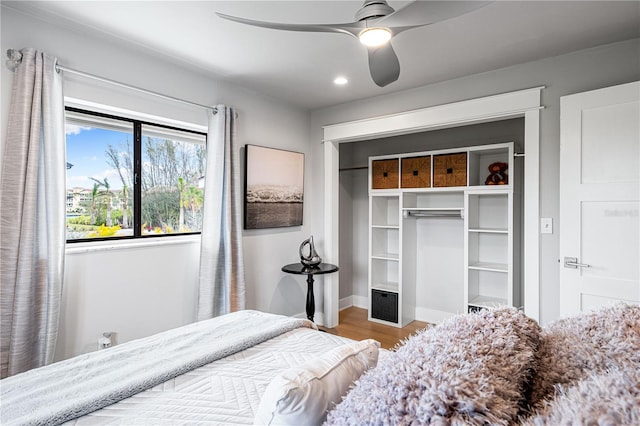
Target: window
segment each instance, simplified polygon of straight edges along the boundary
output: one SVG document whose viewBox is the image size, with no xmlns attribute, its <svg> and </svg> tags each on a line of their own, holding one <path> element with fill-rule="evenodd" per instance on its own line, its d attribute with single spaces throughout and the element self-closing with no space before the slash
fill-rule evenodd
<svg viewBox="0 0 640 426">
<path fill-rule="evenodd" d="M 124 238 L 144 238 L 155 236 L 192 234 L 201 232 L 205 164 L 206 158 L 206 134 L 132 119 L 96 113 L 68 107 L 66 113 L 67 182 L 66 199 L 66 217 L 67 241 L 72 242 Z"/>
</svg>

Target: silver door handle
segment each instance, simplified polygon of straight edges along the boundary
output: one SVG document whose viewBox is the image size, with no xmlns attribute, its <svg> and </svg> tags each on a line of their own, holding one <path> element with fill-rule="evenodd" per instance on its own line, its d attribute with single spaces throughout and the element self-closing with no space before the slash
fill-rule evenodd
<svg viewBox="0 0 640 426">
<path fill-rule="evenodd" d="M 567 268 L 577 269 L 578 268 L 588 268 L 592 265 L 581 263 L 579 263 L 575 257 L 565 257 L 564 260 L 564 267 Z"/>
</svg>

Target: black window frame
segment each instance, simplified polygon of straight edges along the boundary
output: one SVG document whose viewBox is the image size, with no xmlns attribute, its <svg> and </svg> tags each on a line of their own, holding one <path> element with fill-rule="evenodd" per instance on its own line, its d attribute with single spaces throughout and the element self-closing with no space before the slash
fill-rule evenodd
<svg viewBox="0 0 640 426">
<path fill-rule="evenodd" d="M 204 136 L 206 150 L 207 144 L 207 134 L 199 131 L 138 119 L 99 112 L 68 106 L 64 106 L 66 111 L 131 123 L 133 127 L 133 174 L 133 235 L 104 237 L 79 238 L 70 240 L 65 238 L 66 244 L 107 241 L 126 240 L 142 240 L 169 237 L 175 237 L 193 235 L 200 235 L 202 231 L 142 235 L 142 210 L 141 206 L 142 200 L 142 126 L 146 125 L 194 134 Z"/>
</svg>

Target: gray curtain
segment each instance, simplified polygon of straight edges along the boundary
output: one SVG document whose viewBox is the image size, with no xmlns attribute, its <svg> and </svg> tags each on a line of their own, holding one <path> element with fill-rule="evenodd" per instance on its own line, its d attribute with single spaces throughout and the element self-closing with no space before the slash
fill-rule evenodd
<svg viewBox="0 0 640 426">
<path fill-rule="evenodd" d="M 15 70 L 0 182 L 0 262 L 1 294 L 0 299 L 1 319 L 0 328 L 1 378 L 50 363 L 53 359 L 57 335 L 64 266 L 65 234 L 65 179 L 66 175 L 64 113 L 61 76 L 55 70 L 56 58 L 32 49 L 22 49 L 22 59 Z"/>
<path fill-rule="evenodd" d="M 199 289 L 197 320 L 203 320 L 245 308 L 245 288 L 242 243 L 242 225 L 241 204 L 242 190 L 240 178 L 239 151 L 235 141 L 235 128 L 236 114 L 234 108 L 218 105 L 215 111 L 209 112 L 209 125 L 207 141 L 207 158 L 205 178 L 203 219 L 201 242 Z"/>
</svg>

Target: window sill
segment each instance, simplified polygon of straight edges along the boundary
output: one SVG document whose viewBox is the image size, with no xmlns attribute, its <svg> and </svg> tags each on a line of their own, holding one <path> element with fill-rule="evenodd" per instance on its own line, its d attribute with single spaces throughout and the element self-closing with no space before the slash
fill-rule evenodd
<svg viewBox="0 0 640 426">
<path fill-rule="evenodd" d="M 103 241 L 95 242 L 84 242 L 80 243 L 66 244 L 65 253 L 68 255 L 100 251 L 144 248 L 149 247 L 158 247 L 172 245 L 200 243 L 201 235 L 189 235 L 187 236 L 178 236 L 162 238 L 156 238 L 129 240 Z"/>
</svg>

